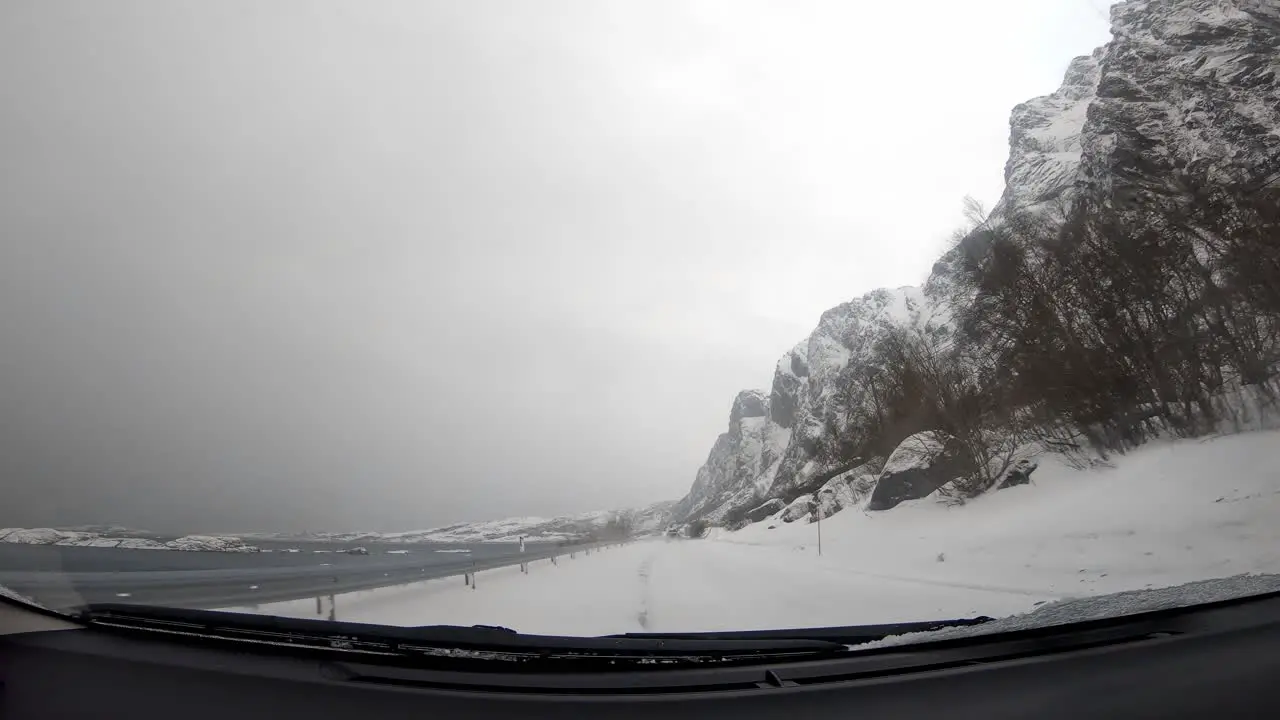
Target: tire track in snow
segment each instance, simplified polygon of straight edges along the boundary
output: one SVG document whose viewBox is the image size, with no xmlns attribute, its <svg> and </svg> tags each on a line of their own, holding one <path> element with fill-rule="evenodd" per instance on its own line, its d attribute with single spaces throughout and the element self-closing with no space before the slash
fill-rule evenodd
<svg viewBox="0 0 1280 720">
<path fill-rule="evenodd" d="M 1084 597 L 1082 594 L 1065 592 L 1054 590 L 1041 590 L 977 583 L 972 583 L 904 576 L 844 568 L 829 568 L 822 568 L 829 572 L 862 576 L 893 581 L 939 587 L 944 587 L 1043 598 L 1070 599 Z"/>
<path fill-rule="evenodd" d="M 652 571 L 654 556 L 651 554 L 642 561 L 637 571 L 640 582 L 640 589 L 639 608 L 637 614 L 637 621 L 642 630 L 648 630 L 649 626 L 650 592 L 650 578 Z"/>
</svg>

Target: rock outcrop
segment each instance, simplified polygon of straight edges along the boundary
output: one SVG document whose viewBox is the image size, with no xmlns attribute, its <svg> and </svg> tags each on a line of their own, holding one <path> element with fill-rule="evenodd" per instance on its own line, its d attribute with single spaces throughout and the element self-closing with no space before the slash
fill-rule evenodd
<svg viewBox="0 0 1280 720">
<path fill-rule="evenodd" d="M 1002 489 L 1030 483 L 1030 476 L 1038 467 L 1039 464 L 1029 459 L 1022 459 L 1013 465 L 1000 480 L 997 485 L 997 489 Z"/>
<path fill-rule="evenodd" d="M 813 496 L 805 494 L 797 498 L 787 505 L 781 517 L 784 522 L 790 523 L 808 517 L 813 510 L 815 502 Z"/>
<path fill-rule="evenodd" d="M 784 510 L 788 506 L 785 502 L 777 497 L 769 500 L 746 513 L 746 519 L 750 522 L 759 522 Z"/>
<path fill-rule="evenodd" d="M 827 481 L 816 494 L 817 500 L 817 514 L 822 520 L 842 510 L 858 506 L 869 497 L 876 485 L 877 475 L 867 473 L 868 466 L 864 465 L 839 474 Z"/>
<path fill-rule="evenodd" d="M 905 501 L 923 498 L 972 469 L 957 450 L 954 440 L 938 432 L 928 431 L 911 435 L 901 442 L 888 459 L 877 480 L 867 506 L 867 510 L 888 510 Z"/>
<path fill-rule="evenodd" d="M 739 393 L 732 404 L 729 427 L 715 442 L 706 462 L 698 472 L 692 490 L 673 508 L 672 517 L 678 521 L 699 518 L 720 522 L 731 509 L 741 508 L 744 512 L 766 499 L 770 484 L 790 440 L 791 430 L 771 421 L 772 399 L 764 391 L 748 390 Z"/>
</svg>

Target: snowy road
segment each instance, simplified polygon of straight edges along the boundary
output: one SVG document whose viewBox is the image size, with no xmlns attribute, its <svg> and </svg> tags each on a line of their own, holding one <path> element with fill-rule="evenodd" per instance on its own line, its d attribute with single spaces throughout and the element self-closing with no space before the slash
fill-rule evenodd
<svg viewBox="0 0 1280 720">
<path fill-rule="evenodd" d="M 498 624 L 529 633 L 593 635 L 627 632 L 686 632 L 879 623 L 1020 614 L 1046 602 L 1249 574 L 1280 572 L 1280 432 L 1270 431 L 1178 442 L 1154 443 L 1113 460 L 1113 466 L 1080 472 L 1047 458 L 1030 485 L 994 492 L 955 508 L 927 498 L 877 513 L 848 509 L 822 522 L 823 556 L 816 555 L 817 525 L 768 519 L 737 532 L 714 531 L 708 540 L 644 541 L 558 562 L 532 562 L 528 575 L 512 568 L 481 572 L 474 590 L 455 577 L 335 596 L 335 616 L 342 620 L 388 624 Z M 315 618 L 317 603 L 310 599 L 235 610 Z"/>
<path fill-rule="evenodd" d="M 514 568 L 481 573 L 474 591 L 455 578 L 337 596 L 336 617 L 341 620 L 406 625 L 435 624 L 501 624 L 524 632 L 554 634 L 592 634 L 760 629 L 777 627 L 781 616 L 792 626 L 815 626 L 919 620 L 986 614 L 1011 614 L 1031 609 L 1038 601 L 1057 599 L 1058 595 L 1023 589 L 963 587 L 924 578 L 890 579 L 820 562 L 813 549 L 795 550 L 751 547 L 716 541 L 649 541 L 549 564 L 548 560 L 532 564 L 527 575 Z M 260 606 L 257 611 L 301 617 L 316 617 L 315 601 L 298 601 Z"/>
</svg>

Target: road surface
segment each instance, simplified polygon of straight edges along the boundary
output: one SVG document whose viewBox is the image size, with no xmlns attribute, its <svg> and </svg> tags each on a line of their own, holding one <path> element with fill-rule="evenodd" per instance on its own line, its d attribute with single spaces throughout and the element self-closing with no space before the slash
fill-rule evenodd
<svg viewBox="0 0 1280 720">
<path fill-rule="evenodd" d="M 528 633 L 558 635 L 599 635 L 628 632 L 728 631 L 922 621 L 1024 612 L 1069 595 L 1048 588 L 1012 587 L 981 578 L 963 584 L 935 575 L 889 577 L 860 570 L 860 556 L 817 557 L 813 548 L 754 547 L 712 540 L 640 541 L 557 564 L 535 562 L 526 575 L 511 567 L 481 574 L 476 590 L 456 580 L 432 580 L 326 597 L 318 608 L 314 600 L 225 607 L 232 610 L 303 618 L 328 617 L 344 621 L 397 625 L 499 625 Z"/>
</svg>

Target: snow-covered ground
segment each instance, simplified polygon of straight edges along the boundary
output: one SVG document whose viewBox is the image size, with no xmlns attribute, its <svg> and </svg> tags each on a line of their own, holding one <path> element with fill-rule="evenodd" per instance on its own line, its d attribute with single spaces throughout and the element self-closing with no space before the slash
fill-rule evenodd
<svg viewBox="0 0 1280 720">
<path fill-rule="evenodd" d="M 878 514 L 849 508 L 821 522 L 822 556 L 817 556 L 818 525 L 773 519 L 697 541 L 644 541 L 571 559 L 533 562 L 527 575 L 512 567 L 481 573 L 475 590 L 452 578 L 336 596 L 337 619 L 388 624 L 497 624 L 532 633 L 592 635 L 645 630 L 653 632 L 731 630 L 874 623 L 1022 613 L 1054 601 L 1252 573 L 1280 573 L 1280 432 L 1271 431 L 1149 445 L 1113 460 L 1113 467 L 1079 472 L 1046 458 L 1030 484 L 999 491 L 954 508 L 926 498 Z M 237 610 L 315 618 L 314 599 Z"/>
</svg>

